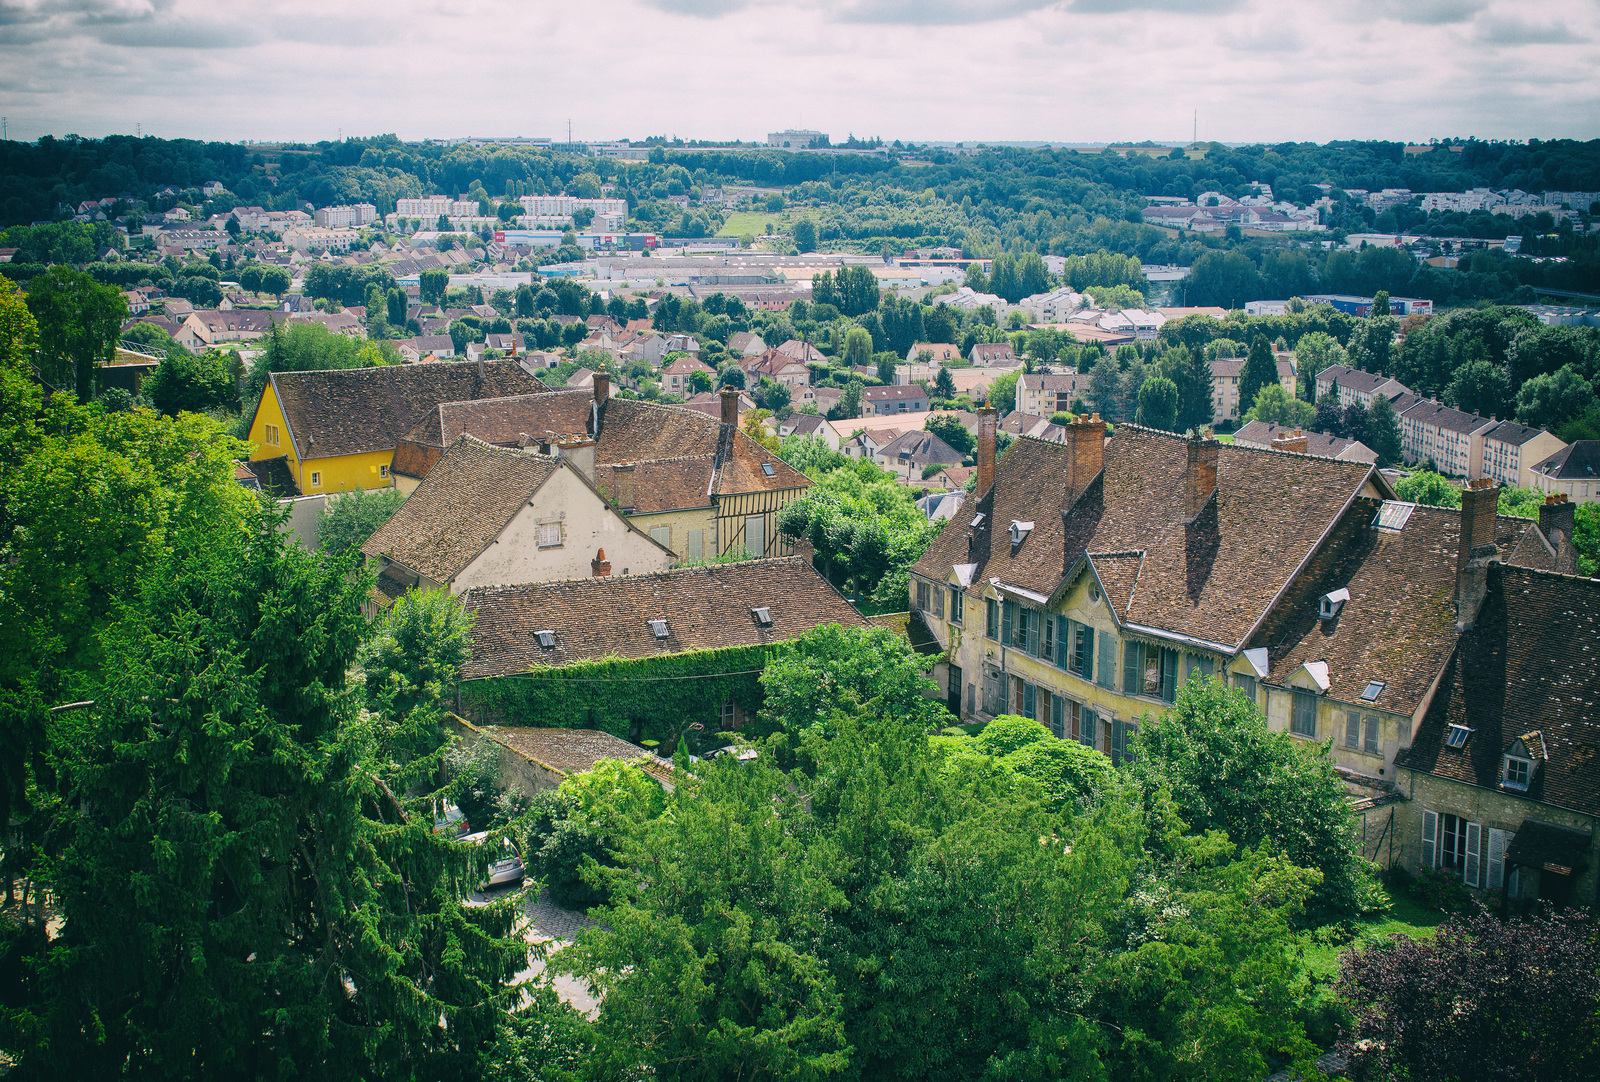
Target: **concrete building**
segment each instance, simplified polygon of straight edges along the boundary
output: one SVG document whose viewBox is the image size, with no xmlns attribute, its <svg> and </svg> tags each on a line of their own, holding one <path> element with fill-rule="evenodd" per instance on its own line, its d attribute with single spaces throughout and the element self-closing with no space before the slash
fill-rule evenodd
<svg viewBox="0 0 1600 1082">
<path fill-rule="evenodd" d="M 1574 442 L 1528 468 L 1529 486 L 1551 494 L 1563 496 L 1573 503 L 1600 502 L 1600 441 L 1584 440 Z"/>
<path fill-rule="evenodd" d="M 1407 408 L 1399 417 L 1403 456 L 1408 463 L 1432 461 L 1440 473 L 1461 478 L 1479 478 L 1484 476 L 1485 435 L 1500 422 L 1457 410 L 1432 400 L 1423 400 Z"/>
<path fill-rule="evenodd" d="M 1483 438 L 1482 474 L 1504 485 L 1532 487 L 1532 467 L 1565 448 L 1565 444 L 1547 431 L 1510 421 L 1504 421 L 1487 431 Z"/>
</svg>

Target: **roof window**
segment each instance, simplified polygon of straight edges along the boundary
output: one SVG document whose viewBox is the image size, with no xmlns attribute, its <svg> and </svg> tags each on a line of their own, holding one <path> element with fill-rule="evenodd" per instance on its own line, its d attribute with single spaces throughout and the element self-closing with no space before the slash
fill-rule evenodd
<svg viewBox="0 0 1600 1082">
<path fill-rule="evenodd" d="M 752 614 L 759 625 L 763 627 L 771 627 L 773 622 L 770 607 L 766 606 L 759 606 L 751 609 Z"/>
<path fill-rule="evenodd" d="M 775 477 L 775 470 L 773 465 L 767 461 L 762 464 L 762 470 L 766 477 Z"/>
<path fill-rule="evenodd" d="M 971 520 L 971 525 L 974 529 L 982 526 L 986 518 L 985 514 L 980 512 Z"/>
<path fill-rule="evenodd" d="M 1332 619 L 1338 616 L 1343 607 L 1351 598 L 1348 589 L 1342 588 L 1322 596 L 1319 609 L 1319 617 L 1325 620 Z"/>
<path fill-rule="evenodd" d="M 654 619 L 647 621 L 650 627 L 654 636 L 658 640 L 662 640 L 668 638 L 668 625 L 666 619 Z"/>
<path fill-rule="evenodd" d="M 1403 530 L 1412 513 L 1418 505 L 1412 502 L 1384 500 L 1372 524 L 1377 529 L 1384 532 L 1397 533 Z"/>
<path fill-rule="evenodd" d="M 1379 681 L 1369 681 L 1363 690 L 1360 697 L 1363 702 L 1373 702 L 1380 696 L 1386 686 L 1385 682 Z"/>
<path fill-rule="evenodd" d="M 547 629 L 534 632 L 542 649 L 551 649 L 555 643 L 555 631 Z"/>
<path fill-rule="evenodd" d="M 1465 726 L 1452 723 L 1448 727 L 1445 739 L 1447 746 L 1454 748 L 1459 748 L 1464 746 L 1473 730 Z"/>
<path fill-rule="evenodd" d="M 1012 545 L 1020 545 L 1034 527 L 1034 522 L 1013 520 L 1009 529 L 1009 536 Z"/>
</svg>

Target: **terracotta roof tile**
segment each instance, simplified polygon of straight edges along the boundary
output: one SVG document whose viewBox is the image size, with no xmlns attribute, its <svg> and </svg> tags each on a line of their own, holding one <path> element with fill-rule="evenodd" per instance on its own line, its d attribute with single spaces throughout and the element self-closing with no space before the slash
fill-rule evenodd
<svg viewBox="0 0 1600 1082">
<path fill-rule="evenodd" d="M 476 613 L 472 635 L 473 657 L 461 674 L 466 681 L 502 676 L 579 660 L 610 656 L 635 658 L 687 651 L 781 642 L 824 624 L 864 627 L 868 622 L 810 565 L 798 557 L 786 557 L 681 569 L 653 574 L 474 589 L 463 594 L 463 602 Z M 762 628 L 750 611 L 759 606 L 769 607 L 772 625 Z M 656 639 L 648 620 L 667 620 L 667 638 Z M 536 633 L 544 629 L 555 632 L 553 646 L 542 648 Z"/>
</svg>

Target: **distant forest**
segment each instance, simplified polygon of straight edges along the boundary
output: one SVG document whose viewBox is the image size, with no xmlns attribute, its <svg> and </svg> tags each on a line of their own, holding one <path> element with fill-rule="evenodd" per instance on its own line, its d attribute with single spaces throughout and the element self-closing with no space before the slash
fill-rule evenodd
<svg viewBox="0 0 1600 1082">
<path fill-rule="evenodd" d="M 654 147 L 649 161 L 620 161 L 547 148 L 402 143 L 393 135 L 306 145 L 265 146 L 118 136 L 0 143 L 0 226 L 55 219 L 87 198 L 124 197 L 113 213 L 165 209 L 182 200 L 209 215 L 247 204 L 275 209 L 363 201 L 392 212 L 397 198 L 441 192 L 491 198 L 568 191 L 597 194 L 602 182 L 630 203 L 630 227 L 673 235 L 714 233 L 725 221 L 714 209 L 684 214 L 667 197 L 727 183 L 782 189 L 755 204 L 755 210 L 813 218 L 818 247 L 880 253 L 925 245 L 952 245 L 971 255 L 1086 254 L 1104 250 L 1153 262 L 1204 266 L 1186 301 L 1229 304 L 1337 285 L 1425 296 L 1447 305 L 1507 299 L 1534 288 L 1592 291 L 1600 286 L 1596 236 L 1540 215 L 1517 220 L 1480 214 L 1424 214 L 1407 206 L 1377 214 L 1342 197 L 1346 189 L 1408 188 L 1416 192 L 1519 188 L 1530 192 L 1600 190 L 1600 141 L 1462 142 L 1408 155 L 1403 144 L 1371 141 L 1229 147 L 1211 143 L 1204 153 L 1120 153 L 1006 147 L 967 157 L 936 148 L 890 148 L 891 158 L 855 153 L 793 153 L 748 148 Z M 1145 225 L 1139 212 L 1151 196 L 1244 195 L 1257 183 L 1270 183 L 1277 198 L 1310 204 L 1329 183 L 1336 203 L 1329 222 L 1344 232 L 1413 230 L 1439 238 L 1445 252 L 1459 239 L 1523 235 L 1523 255 L 1567 257 L 1560 265 L 1479 252 L 1455 272 L 1407 263 L 1374 275 L 1329 271 L 1326 252 L 1289 252 L 1308 237 L 1201 236 Z M 228 189 L 214 199 L 200 199 L 198 187 L 215 179 Z"/>
</svg>

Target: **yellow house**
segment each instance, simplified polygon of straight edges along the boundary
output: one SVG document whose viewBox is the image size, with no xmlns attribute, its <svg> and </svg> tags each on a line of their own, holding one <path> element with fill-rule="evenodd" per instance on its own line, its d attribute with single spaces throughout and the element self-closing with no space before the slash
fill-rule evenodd
<svg viewBox="0 0 1600 1082">
<path fill-rule="evenodd" d="M 252 418 L 248 438 L 252 460 L 284 458 L 301 495 L 390 487 L 395 446 L 441 403 L 505 397 L 545 390 L 542 383 L 514 362 L 441 362 L 356 369 L 272 373 Z"/>
</svg>

